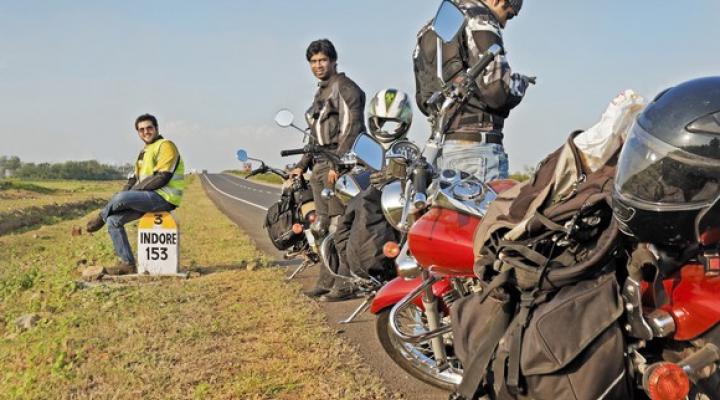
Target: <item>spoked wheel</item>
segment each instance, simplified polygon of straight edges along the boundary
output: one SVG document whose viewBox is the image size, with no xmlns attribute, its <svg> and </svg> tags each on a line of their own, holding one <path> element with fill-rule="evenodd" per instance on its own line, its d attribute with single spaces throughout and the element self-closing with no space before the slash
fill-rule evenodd
<svg viewBox="0 0 720 400">
<path fill-rule="evenodd" d="M 462 367 L 454 354 L 450 334 L 444 335 L 443 338 L 448 358 L 449 367 L 440 372 L 429 342 L 414 344 L 403 341 L 395 335 L 390 325 L 390 307 L 379 313 L 376 323 L 376 332 L 383 347 L 389 356 L 402 368 L 415 377 L 436 387 L 450 391 L 462 380 Z M 403 333 L 416 334 L 427 331 L 426 317 L 423 311 L 416 305 L 411 305 L 402 310 L 398 318 L 400 329 Z"/>
</svg>

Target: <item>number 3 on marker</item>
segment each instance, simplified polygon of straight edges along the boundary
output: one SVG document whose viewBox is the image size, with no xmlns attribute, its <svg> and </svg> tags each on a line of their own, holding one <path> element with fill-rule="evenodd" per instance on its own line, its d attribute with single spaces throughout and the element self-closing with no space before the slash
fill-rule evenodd
<svg viewBox="0 0 720 400">
<path fill-rule="evenodd" d="M 162 225 L 163 221 L 162 216 L 162 214 L 155 214 L 154 224 L 157 225 Z"/>
</svg>

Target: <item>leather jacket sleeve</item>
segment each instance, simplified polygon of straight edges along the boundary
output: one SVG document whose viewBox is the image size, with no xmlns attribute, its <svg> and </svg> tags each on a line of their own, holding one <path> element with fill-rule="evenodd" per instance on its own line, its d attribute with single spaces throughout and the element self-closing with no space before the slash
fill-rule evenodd
<svg viewBox="0 0 720 400">
<path fill-rule="evenodd" d="M 353 82 L 346 80 L 339 82 L 337 103 L 338 107 L 339 130 L 338 135 L 338 146 L 336 154 L 343 155 L 349 152 L 359 134 L 365 130 L 364 121 L 365 93 Z"/>
<path fill-rule="evenodd" d="M 122 191 L 126 191 L 131 190 L 137 181 L 137 179 L 134 174 L 132 176 L 128 178 L 128 180 L 121 190 Z"/>
<path fill-rule="evenodd" d="M 295 164 L 295 168 L 299 168 L 304 172 L 308 170 L 308 169 L 312 167 L 313 160 L 314 158 L 312 154 L 303 154 L 302 158 Z M 312 145 L 317 145 L 317 141 L 313 138 L 315 137 L 310 136 L 309 144 Z"/>
<path fill-rule="evenodd" d="M 137 183 L 132 187 L 132 190 L 149 191 L 159 189 L 165 186 L 169 183 L 173 176 L 173 172 L 155 172 L 152 176 L 148 177 Z"/>
<path fill-rule="evenodd" d="M 507 60 L 504 49 L 486 69 L 485 73 L 478 77 L 476 82 L 478 89 L 478 96 L 483 103 L 501 115 L 506 114 L 513 108 L 519 104 L 525 94 L 512 89 L 518 85 L 513 85 L 514 76 Z M 475 65 L 485 51 L 494 44 L 503 45 L 500 28 L 493 22 L 481 17 L 469 18 L 465 28 L 465 34 L 467 42 L 468 55 L 468 66 Z"/>
</svg>

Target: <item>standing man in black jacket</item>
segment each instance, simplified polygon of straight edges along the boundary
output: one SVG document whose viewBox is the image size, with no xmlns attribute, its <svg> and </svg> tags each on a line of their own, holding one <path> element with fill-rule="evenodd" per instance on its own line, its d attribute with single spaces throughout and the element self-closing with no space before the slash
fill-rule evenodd
<svg viewBox="0 0 720 400">
<path fill-rule="evenodd" d="M 529 77 L 512 72 L 505 54 L 502 31 L 508 21 L 519 14 L 524 0 L 452 0 L 466 16 L 466 22 L 462 30 L 453 41 L 442 45 L 442 81 L 438 75 L 437 37 L 428 23 L 418 34 L 417 47 L 413 56 L 416 81 L 416 99 L 419 109 L 427 116 L 430 112 L 428 101 L 431 95 L 442 87 L 443 82 L 455 81 L 463 78 L 463 72 L 474 65 L 494 43 L 504 49 L 478 78 L 476 83 L 478 89 L 451 124 L 443 145 L 442 154 L 438 162 L 440 169 L 458 169 L 472 174 L 484 181 L 508 177 L 508 159 L 503 146 L 503 132 L 504 122 L 511 110 L 521 102 L 529 83 Z"/>
<path fill-rule="evenodd" d="M 350 151 L 357 136 L 365 130 L 364 121 L 365 94 L 357 85 L 343 73 L 337 73 L 337 53 L 333 43 L 326 39 L 321 39 L 312 42 L 307 49 L 306 56 L 313 74 L 319 80 L 318 88 L 311 106 L 306 113 L 306 118 L 311 131 L 311 144 L 321 146 L 339 157 Z M 344 211 L 342 204 L 335 198 L 327 200 L 322 198 L 321 193 L 324 188 L 332 189 L 338 176 L 337 168 L 332 160 L 325 157 L 306 154 L 294 168 L 291 174 L 301 174 L 312 165 L 312 176 L 310 180 L 316 207 L 317 219 L 313 226 L 314 231 L 325 233 L 330 227 L 332 218 L 342 215 Z M 315 289 L 307 293 L 311 297 L 317 297 L 329 292 L 332 286 L 332 278 L 323 267 Z"/>
</svg>

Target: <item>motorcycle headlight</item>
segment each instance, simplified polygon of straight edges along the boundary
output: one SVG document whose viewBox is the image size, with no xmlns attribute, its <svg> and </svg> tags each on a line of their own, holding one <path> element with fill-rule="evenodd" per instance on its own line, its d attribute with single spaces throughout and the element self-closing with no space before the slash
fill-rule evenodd
<svg viewBox="0 0 720 400">
<path fill-rule="evenodd" d="M 381 201 L 381 207 L 386 220 L 396 229 L 400 230 L 400 224 L 404 207 L 405 201 L 403 197 L 404 194 L 401 182 L 396 180 L 385 185 L 382 190 Z"/>
</svg>

